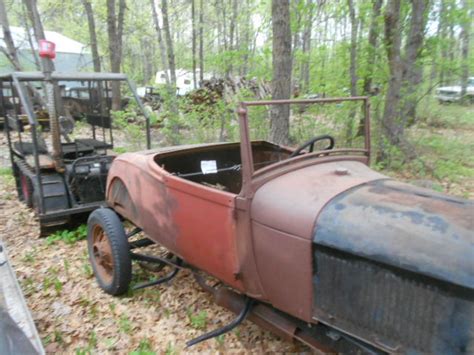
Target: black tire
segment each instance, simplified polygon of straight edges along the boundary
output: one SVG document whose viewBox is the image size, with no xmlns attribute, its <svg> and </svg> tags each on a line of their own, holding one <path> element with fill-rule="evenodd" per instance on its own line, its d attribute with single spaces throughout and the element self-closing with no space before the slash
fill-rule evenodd
<svg viewBox="0 0 474 355">
<path fill-rule="evenodd" d="M 120 295 L 127 292 L 131 280 L 132 272 L 132 267 L 130 255 L 130 247 L 121 221 L 119 217 L 113 210 L 106 208 L 101 208 L 92 212 L 88 219 L 88 249 L 90 261 L 99 286 L 107 293 L 113 295 Z"/>
</svg>

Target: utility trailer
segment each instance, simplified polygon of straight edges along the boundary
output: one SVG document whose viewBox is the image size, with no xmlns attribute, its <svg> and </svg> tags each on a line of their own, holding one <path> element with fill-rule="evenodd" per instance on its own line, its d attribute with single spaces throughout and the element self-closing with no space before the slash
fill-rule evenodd
<svg viewBox="0 0 474 355">
<path fill-rule="evenodd" d="M 188 346 L 227 332 L 247 318 L 287 339 L 297 339 L 319 352 L 367 354 L 400 353 L 466 354 L 474 352 L 474 202 L 450 196 L 396 181 L 369 168 L 370 149 L 369 102 L 367 97 L 243 102 L 237 111 L 240 124 L 240 142 L 178 146 L 122 155 L 113 161 L 108 177 L 106 197 L 108 208 L 100 208 L 91 213 L 88 222 L 88 244 L 90 260 L 99 285 L 107 293 L 115 295 L 127 292 L 132 274 L 132 260 L 157 263 L 169 269 L 169 273 L 150 282 L 134 285 L 135 289 L 154 286 L 170 281 L 183 268 L 191 269 L 200 285 L 214 296 L 217 303 L 238 314 L 234 322 L 189 341 Z M 276 105 L 343 105 L 357 101 L 365 110 L 363 148 L 344 147 L 333 135 L 316 135 L 295 149 L 265 141 L 250 140 L 249 111 L 258 107 Z M 169 252 L 165 257 L 141 253 L 138 248 L 157 243 Z M 124 229 L 123 220 L 135 226 L 132 230 Z M 214 283 L 206 282 L 205 274 L 214 277 Z M 145 234 L 140 240 L 135 237 L 140 230 Z"/>
<path fill-rule="evenodd" d="M 124 74 L 112 73 L 64 73 L 54 72 L 49 75 L 39 72 L 15 72 L 10 74 L 0 76 L 0 102 L 5 119 L 5 129 L 13 172 L 15 179 L 19 198 L 35 210 L 40 222 L 42 235 L 46 234 L 52 229 L 70 222 L 73 215 L 85 214 L 104 204 L 106 177 L 111 164 L 116 155 L 112 150 L 114 146 L 113 121 L 111 106 L 110 88 L 113 82 L 118 82 L 127 86 L 145 117 L 146 147 L 150 147 L 149 118 L 132 84 Z M 88 110 L 83 109 L 82 118 L 88 128 L 87 137 L 78 138 L 74 129 L 74 120 L 61 99 L 58 87 L 66 82 L 80 83 L 89 90 L 90 97 L 101 92 L 105 95 L 92 99 Z M 51 132 L 49 141 L 43 138 L 38 115 L 39 110 L 46 112 Z M 33 91 L 34 87 L 43 87 L 43 101 L 46 107 L 33 104 Z M 10 95 L 8 99 L 2 95 L 4 86 L 10 88 Z"/>
</svg>

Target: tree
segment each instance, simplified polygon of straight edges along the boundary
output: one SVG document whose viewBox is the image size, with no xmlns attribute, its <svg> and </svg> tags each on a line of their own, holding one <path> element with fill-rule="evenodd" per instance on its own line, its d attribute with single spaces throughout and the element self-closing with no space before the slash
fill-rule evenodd
<svg viewBox="0 0 474 355">
<path fill-rule="evenodd" d="M 175 57 L 173 47 L 173 43 L 171 35 L 171 32 L 168 15 L 168 4 L 167 0 L 161 0 L 161 9 L 163 20 L 163 29 L 165 33 L 165 36 L 167 48 L 168 63 L 170 74 L 170 82 L 173 88 L 175 93 L 177 83 L 176 76 Z"/>
<path fill-rule="evenodd" d="M 418 87 L 421 82 L 423 73 L 421 64 L 419 61 L 420 53 L 423 45 L 426 20 L 426 16 L 428 5 L 428 0 L 412 0 L 410 24 L 409 32 L 405 43 L 405 54 L 403 64 L 403 75 L 402 79 L 403 83 L 402 92 L 403 96 L 402 121 L 401 123 L 404 127 L 407 123 L 410 125 L 414 124 L 416 120 L 416 109 L 418 101 Z"/>
<path fill-rule="evenodd" d="M 192 59 L 193 81 L 193 86 L 195 90 L 197 87 L 196 63 L 196 17 L 195 4 L 195 0 L 191 0 L 191 8 L 192 30 Z"/>
<path fill-rule="evenodd" d="M 472 16 L 472 9 L 469 7 L 468 0 L 462 0 L 462 8 L 464 11 L 464 18 L 462 19 L 461 32 L 460 36 L 462 43 L 462 48 L 461 81 L 461 97 L 464 102 L 466 95 L 467 85 L 469 77 L 469 59 L 468 61 L 469 53 L 470 31 L 470 27 Z"/>
<path fill-rule="evenodd" d="M 390 0 L 387 5 L 385 16 L 385 43 L 390 74 L 388 91 L 386 95 L 384 113 L 382 124 L 384 133 L 390 144 L 399 147 L 408 159 L 413 159 L 416 155 L 413 149 L 404 136 L 404 132 L 408 117 L 414 119 L 416 112 L 416 106 L 417 100 L 416 91 L 421 79 L 421 70 L 417 61 L 423 43 L 425 22 L 428 0 L 411 0 L 411 7 L 410 28 L 405 43 L 405 53 L 402 53 L 401 46 L 402 42 L 401 9 L 400 0 Z"/>
<path fill-rule="evenodd" d="M 101 67 L 100 58 L 98 48 L 94 17 L 92 7 L 90 0 L 82 0 L 83 5 L 85 10 L 88 22 L 88 26 L 90 39 L 90 43 L 92 55 L 94 70 L 96 72 L 101 72 Z"/>
<path fill-rule="evenodd" d="M 64 163 L 61 158 L 62 156 L 62 150 L 58 115 L 64 115 L 64 107 L 62 104 L 57 83 L 51 80 L 50 75 L 55 69 L 54 63 L 50 58 L 42 57 L 41 60 L 42 68 L 46 78 L 46 94 L 48 101 L 47 108 L 49 116 L 50 128 L 50 132 L 52 143 L 52 150 L 51 154 L 54 164 L 56 170 L 61 172 L 64 171 Z M 42 40 L 46 39 L 36 2 L 36 0 L 23 0 L 27 10 L 28 16 L 33 26 L 34 33 L 37 43 L 38 43 Z"/>
<path fill-rule="evenodd" d="M 119 0 L 119 11 L 117 16 L 116 11 L 116 7 L 115 0 L 107 0 L 107 27 L 109 46 L 109 51 L 111 71 L 118 74 L 121 70 L 122 50 L 123 29 L 124 23 L 124 16 L 126 8 L 125 0 Z M 120 83 L 113 81 L 111 85 L 112 89 L 112 110 L 121 110 L 121 102 Z"/>
<path fill-rule="evenodd" d="M 300 72 L 300 86 L 303 92 L 307 91 L 309 87 L 310 77 L 310 67 L 309 63 L 311 48 L 311 41 L 312 27 L 314 19 L 313 18 L 315 5 L 312 0 L 307 0 L 306 11 L 306 17 L 304 23 L 304 27 L 302 39 L 302 50 L 303 54 Z M 321 9 L 322 1 L 318 8 Z"/>
<path fill-rule="evenodd" d="M 351 36 L 350 59 L 350 66 L 349 70 L 350 74 L 350 90 L 351 96 L 357 96 L 357 76 L 356 72 L 357 62 L 357 33 L 358 23 L 357 19 L 353 0 L 347 0 L 348 4 L 350 17 L 351 27 Z"/>
<path fill-rule="evenodd" d="M 15 69 L 15 70 L 20 71 L 22 70 L 20 64 L 14 44 L 11 33 L 7 14 L 5 5 L 3 0 L 0 0 L 0 23 L 2 27 L 3 33 L 4 41 L 6 45 L 6 49 L 2 47 L 0 47 L 3 53 L 4 53 Z"/>
<path fill-rule="evenodd" d="M 276 100 L 281 99 L 289 99 L 291 94 L 291 76 L 292 72 L 291 45 L 290 12 L 289 0 L 272 0 L 272 19 L 273 47 L 272 58 L 273 68 L 272 91 L 272 99 Z M 289 121 L 290 109 L 289 105 L 273 105 L 270 113 L 271 121 L 270 139 L 277 144 L 288 144 L 289 140 Z"/>
<path fill-rule="evenodd" d="M 372 0 L 372 18 L 371 23 L 369 28 L 368 39 L 368 46 L 366 54 L 366 66 L 364 79 L 363 84 L 363 91 L 364 95 L 372 95 L 372 85 L 373 77 L 376 61 L 379 27 L 378 23 L 382 8 L 383 0 Z M 361 136 L 364 135 L 365 121 L 365 116 L 363 115 L 360 121 L 357 133 L 357 136 Z"/>
<path fill-rule="evenodd" d="M 392 0 L 387 3 L 385 14 L 385 45 L 387 56 L 390 77 L 389 78 L 388 87 L 385 99 L 385 104 L 382 125 L 383 133 L 391 145 L 399 145 L 403 132 L 403 126 L 400 126 L 397 122 L 399 112 L 400 94 L 402 84 L 403 70 L 403 65 L 401 59 L 401 45 L 402 35 L 400 16 L 400 0 Z"/>
<path fill-rule="evenodd" d="M 165 80 L 168 86 L 170 85 L 170 80 L 168 72 L 168 68 L 167 55 L 166 48 L 163 40 L 162 31 L 159 23 L 154 0 L 150 0 L 150 5 L 151 5 L 153 21 L 155 26 L 155 29 L 157 34 L 158 42 L 160 50 L 160 56 L 161 62 L 165 77 Z"/>
<path fill-rule="evenodd" d="M 203 4 L 204 0 L 200 0 L 199 21 L 199 61 L 200 77 L 200 81 L 201 83 L 204 79 L 204 53 L 203 49 L 204 45 L 204 38 L 203 34 L 204 26 L 204 9 Z"/>
</svg>

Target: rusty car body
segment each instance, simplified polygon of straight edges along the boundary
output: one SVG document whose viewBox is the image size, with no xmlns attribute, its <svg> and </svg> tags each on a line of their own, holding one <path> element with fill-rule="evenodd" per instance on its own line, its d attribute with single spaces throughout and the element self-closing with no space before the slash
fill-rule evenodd
<svg viewBox="0 0 474 355">
<path fill-rule="evenodd" d="M 220 280 L 226 286 L 217 289 L 206 284 L 201 276 L 196 276 L 199 284 L 215 296 L 218 303 L 244 316 L 288 339 L 296 339 L 322 352 L 395 353 L 468 353 L 474 351 L 474 203 L 393 180 L 369 168 L 370 150 L 369 102 L 367 97 L 243 102 L 238 110 L 241 142 L 172 147 L 120 155 L 114 161 L 108 175 L 106 198 L 108 206 L 123 220 L 127 220 L 145 233 L 148 240 L 165 247 L 182 263 L 156 258 L 177 271 L 184 266 L 200 270 Z M 304 143 L 296 150 L 264 141 L 250 141 L 247 110 L 252 106 L 269 105 L 340 103 L 346 101 L 361 101 L 365 108 L 365 147 L 361 149 L 334 148 L 331 143 L 325 150 L 311 151 L 314 140 Z M 133 233 L 115 236 L 94 217 L 97 210 L 89 219 L 90 256 L 96 275 L 102 286 L 123 271 L 125 263 L 118 265 L 113 239 L 130 237 Z M 128 260 L 153 260 L 134 252 L 137 242 L 121 243 L 130 255 Z M 113 294 L 125 292 L 127 288 L 117 286 L 106 291 Z"/>
</svg>

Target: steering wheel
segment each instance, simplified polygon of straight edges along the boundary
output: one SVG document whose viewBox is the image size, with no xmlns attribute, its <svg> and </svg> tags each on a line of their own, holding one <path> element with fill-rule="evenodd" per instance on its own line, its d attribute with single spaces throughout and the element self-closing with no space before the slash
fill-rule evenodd
<svg viewBox="0 0 474 355">
<path fill-rule="evenodd" d="M 309 147 L 309 151 L 312 152 L 314 148 L 314 144 L 319 141 L 322 140 L 329 140 L 329 145 L 325 148 L 322 150 L 329 150 L 333 148 L 335 144 L 335 141 L 333 137 L 329 135 L 319 135 L 305 142 L 298 147 L 297 148 L 290 156 L 290 158 L 300 155 L 302 151 L 308 147 Z"/>
</svg>

